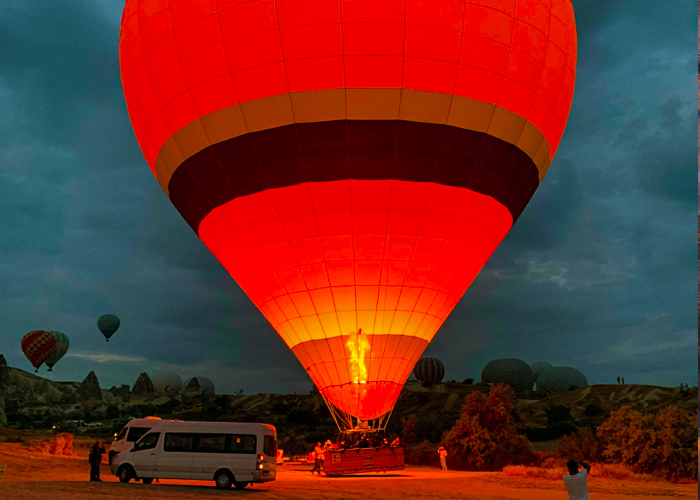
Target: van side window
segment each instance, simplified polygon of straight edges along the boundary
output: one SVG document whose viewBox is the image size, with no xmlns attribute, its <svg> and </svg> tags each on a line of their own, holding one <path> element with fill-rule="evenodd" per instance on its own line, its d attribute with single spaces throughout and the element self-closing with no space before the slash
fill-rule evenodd
<svg viewBox="0 0 700 500">
<path fill-rule="evenodd" d="M 130 427 L 127 439 L 128 442 L 135 442 L 139 440 L 144 434 L 150 430 L 150 428 L 138 427 Z"/>
<path fill-rule="evenodd" d="M 264 437 L 263 452 L 266 456 L 276 457 L 277 452 L 276 447 L 276 440 L 274 436 L 266 435 Z"/>
<path fill-rule="evenodd" d="M 226 434 L 199 434 L 199 442 L 196 451 L 204 453 L 224 453 L 226 446 Z"/>
<path fill-rule="evenodd" d="M 230 435 L 230 445 L 228 448 L 228 453 L 245 454 L 256 454 L 257 446 L 256 435 Z"/>
<path fill-rule="evenodd" d="M 155 433 L 151 433 L 146 435 L 139 441 L 134 445 L 133 451 L 139 451 L 144 450 L 151 449 L 155 448 L 160 435 L 159 431 Z"/>
<path fill-rule="evenodd" d="M 166 433 L 164 441 L 164 452 L 192 452 L 194 449 L 194 440 L 195 436 L 194 434 L 178 433 Z"/>
</svg>

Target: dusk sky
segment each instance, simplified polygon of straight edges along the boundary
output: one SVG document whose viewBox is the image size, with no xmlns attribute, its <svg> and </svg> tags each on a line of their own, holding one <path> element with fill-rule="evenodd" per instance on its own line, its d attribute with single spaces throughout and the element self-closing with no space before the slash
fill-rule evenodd
<svg viewBox="0 0 700 500">
<path fill-rule="evenodd" d="M 245 393 L 309 391 L 310 377 L 271 326 L 177 212 L 152 175 L 136 141 L 126 109 L 119 75 L 118 44 L 123 0 L 48 2 L 44 0 L 0 0 L 0 213 L 0 350 L 11 366 L 34 371 L 20 350 L 21 336 L 34 329 L 59 330 L 70 336 L 71 350 L 48 375 L 44 366 L 39 373 L 54 380 L 81 380 L 94 369 L 103 387 L 133 383 L 140 372 L 172 371 L 184 378 L 199 374 L 213 379 L 219 393 L 245 389 Z M 613 383 L 619 374 L 629 383 L 677 386 L 696 383 L 697 287 L 696 95 L 697 4 L 690 0 L 574 0 L 579 42 L 576 88 L 569 122 L 553 165 L 525 211 L 427 348 L 425 355 L 439 358 L 445 364 L 447 379 L 479 378 L 483 367 L 490 359 L 511 357 L 577 367 L 593 383 Z M 96 319 L 105 312 L 119 315 L 123 325 L 108 344 L 97 329 Z"/>
</svg>

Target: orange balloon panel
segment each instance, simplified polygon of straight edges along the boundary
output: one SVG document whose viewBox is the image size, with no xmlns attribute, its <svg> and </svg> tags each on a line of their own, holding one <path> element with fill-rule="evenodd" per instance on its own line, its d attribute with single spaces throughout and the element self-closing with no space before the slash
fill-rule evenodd
<svg viewBox="0 0 700 500">
<path fill-rule="evenodd" d="M 415 361 L 530 200 L 547 171 L 562 136 L 573 96 L 577 44 L 572 0 L 126 0 L 120 40 L 120 65 L 127 106 L 137 139 L 154 174 L 176 208 L 256 304 L 299 359 L 325 397 L 343 411 L 361 419 L 376 418 L 390 411 Z"/>
<path fill-rule="evenodd" d="M 268 190 L 233 200 L 211 211 L 200 223 L 199 236 L 259 308 L 299 359 L 320 391 L 344 411 L 364 419 L 377 418 L 392 409 L 401 388 L 428 343 L 512 225 L 512 217 L 508 209 L 490 197 L 470 190 L 432 183 L 389 180 L 346 180 L 303 184 Z"/>
</svg>

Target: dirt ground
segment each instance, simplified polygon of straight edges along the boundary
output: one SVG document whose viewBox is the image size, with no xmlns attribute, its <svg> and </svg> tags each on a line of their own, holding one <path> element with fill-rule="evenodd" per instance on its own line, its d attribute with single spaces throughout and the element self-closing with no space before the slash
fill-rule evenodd
<svg viewBox="0 0 700 500">
<path fill-rule="evenodd" d="M 421 468 L 408 468 L 395 474 L 374 474 L 360 477 L 332 478 L 313 476 L 309 473 L 310 467 L 283 466 L 278 468 L 278 481 L 239 491 L 235 490 L 220 491 L 214 488 L 213 482 L 162 480 L 157 484 L 145 485 L 138 483 L 120 484 L 104 463 L 102 470 L 102 483 L 87 482 L 89 467 L 86 460 L 86 449 L 77 447 L 77 455 L 73 457 L 59 457 L 28 453 L 19 443 L 0 443 L 0 464 L 7 464 L 5 479 L 0 481 L 0 500 L 98 500 L 116 498 L 144 499 L 200 499 L 223 496 L 244 496 L 252 499 L 347 500 L 395 500 L 407 498 L 504 500 L 509 499 L 553 500 L 567 498 L 563 483 L 559 481 L 504 476 L 500 473 L 448 472 L 444 474 L 435 469 Z M 673 484 L 663 481 L 619 480 L 592 476 L 589 480 L 589 490 L 593 500 L 634 499 L 697 498 L 697 484 Z"/>
</svg>

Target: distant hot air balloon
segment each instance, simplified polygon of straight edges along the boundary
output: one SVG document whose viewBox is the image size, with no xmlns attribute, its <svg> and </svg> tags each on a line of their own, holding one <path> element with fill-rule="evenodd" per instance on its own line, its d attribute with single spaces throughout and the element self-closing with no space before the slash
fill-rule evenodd
<svg viewBox="0 0 700 500">
<path fill-rule="evenodd" d="M 566 392 L 574 388 L 585 387 L 589 384 L 586 378 L 579 370 L 572 367 L 560 366 L 557 366 L 543 370 L 537 380 L 537 391 L 543 391 Z"/>
<path fill-rule="evenodd" d="M 215 394 L 215 388 L 213 383 L 209 378 L 198 376 L 187 379 L 182 385 L 182 395 L 199 395 L 210 396 Z"/>
<path fill-rule="evenodd" d="M 120 321 L 118 317 L 112 314 L 106 314 L 99 317 L 97 324 L 99 329 L 105 337 L 108 342 L 112 335 L 116 332 L 120 325 Z"/>
<path fill-rule="evenodd" d="M 530 390 L 533 388 L 534 378 L 532 370 L 529 365 L 520 359 L 512 358 L 498 359 L 490 361 L 482 370 L 481 379 L 481 383 L 502 383 L 516 388 Z"/>
<path fill-rule="evenodd" d="M 270 322 L 307 371 L 342 427 L 384 427 L 403 385 L 428 343 L 526 206 L 546 172 L 562 137 L 573 97 L 577 44 L 572 0 L 524 1 L 484 0 L 387 1 L 365 0 L 290 0 L 234 2 L 126 0 L 121 26 L 120 67 L 127 106 L 135 134 L 152 172 L 179 212 Z"/>
<path fill-rule="evenodd" d="M 36 330 L 26 333 L 21 340 L 21 348 L 27 358 L 35 368 L 37 373 L 42 363 L 46 362 L 51 355 L 56 344 L 56 337 L 50 332 L 42 330 Z"/>
<path fill-rule="evenodd" d="M 156 394 L 160 395 L 175 396 L 180 392 L 182 385 L 182 380 L 177 374 L 171 373 L 158 373 L 153 377 L 152 381 Z"/>
<path fill-rule="evenodd" d="M 432 383 L 433 384 L 441 382 L 445 373 L 444 365 L 438 359 L 432 358 L 422 358 L 415 364 L 414 372 L 416 379 L 422 382 Z"/>
<path fill-rule="evenodd" d="M 54 336 L 56 342 L 53 348 L 49 357 L 45 362 L 48 367 L 48 371 L 52 371 L 53 366 L 65 355 L 69 348 L 69 338 L 64 334 L 60 332 L 54 331 L 47 332 Z"/>
<path fill-rule="evenodd" d="M 536 382 L 539 376 L 543 370 L 550 368 L 554 367 L 553 366 L 552 364 L 548 362 L 540 361 L 541 362 L 536 362 L 531 365 L 530 366 L 533 373 L 534 381 Z"/>
</svg>

